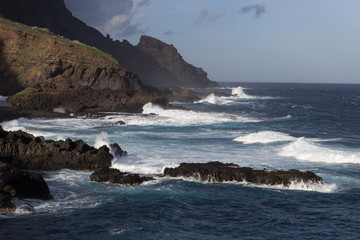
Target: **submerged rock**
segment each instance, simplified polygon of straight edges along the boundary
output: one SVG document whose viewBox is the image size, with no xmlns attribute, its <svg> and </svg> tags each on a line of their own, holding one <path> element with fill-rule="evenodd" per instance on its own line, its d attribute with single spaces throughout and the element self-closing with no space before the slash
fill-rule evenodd
<svg viewBox="0 0 360 240">
<path fill-rule="evenodd" d="M 98 169 L 93 172 L 90 177 L 91 181 L 94 181 L 104 183 L 120 184 L 129 185 L 138 185 L 144 182 L 145 181 L 153 180 L 153 178 L 145 177 L 141 177 L 137 174 L 132 174 L 121 172 L 120 170 L 111 168 L 108 168 L 104 169 Z"/>
<path fill-rule="evenodd" d="M 287 187 L 293 182 L 316 183 L 323 184 L 323 179 L 311 171 L 303 172 L 296 170 L 275 170 L 271 171 L 266 169 L 262 170 L 257 170 L 247 167 L 241 167 L 237 164 L 216 162 L 210 162 L 208 163 L 181 163 L 179 167 L 173 168 L 165 168 L 164 172 L 164 176 L 175 177 L 180 177 L 195 178 L 196 180 L 208 182 L 225 182 L 232 181 L 243 182 L 243 181 L 251 183 L 273 185 L 283 185 Z"/>
</svg>

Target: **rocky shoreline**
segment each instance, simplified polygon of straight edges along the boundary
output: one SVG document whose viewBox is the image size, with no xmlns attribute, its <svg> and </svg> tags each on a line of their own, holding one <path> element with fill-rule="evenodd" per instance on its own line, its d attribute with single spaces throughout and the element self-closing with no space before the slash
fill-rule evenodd
<svg viewBox="0 0 360 240">
<path fill-rule="evenodd" d="M 51 171 L 65 169 L 89 171 L 94 171 L 90 178 L 92 181 L 113 183 L 129 185 L 138 185 L 145 181 L 153 180 L 151 178 L 141 177 L 137 174 L 123 173 L 116 169 L 110 168 L 113 157 L 109 148 L 105 145 L 97 149 L 80 140 L 73 141 L 69 139 L 56 141 L 50 140 L 46 140 L 42 137 L 36 137 L 20 130 L 16 131 L 4 131 L 0 125 L 0 211 L 14 212 L 16 208 L 11 202 L 11 198 L 32 198 L 48 200 L 52 198 L 48 186 L 40 174 L 31 171 Z M 127 153 L 121 149 L 119 145 L 115 143 L 110 145 L 112 152 L 118 157 L 125 156 Z"/>
<path fill-rule="evenodd" d="M 90 146 L 80 139 L 75 141 L 70 139 L 54 141 L 52 140 L 45 140 L 44 137 L 36 137 L 30 134 L 20 130 L 16 131 L 4 131 L 0 125 L 0 212 L 15 212 L 16 206 L 11 202 L 11 198 L 31 198 L 47 200 L 51 200 L 52 196 L 46 183 L 40 174 L 33 171 L 51 171 L 65 169 L 88 171 L 94 171 L 90 176 L 90 180 L 102 183 L 106 183 L 128 185 L 138 185 L 146 181 L 155 180 L 151 177 L 146 177 L 136 174 L 121 172 L 120 170 L 111 168 L 112 161 L 114 156 L 119 157 L 126 156 L 127 152 L 121 149 L 118 144 L 110 144 L 111 152 L 108 147 L 104 145 L 98 149 Z M 209 162 L 207 163 L 181 163 L 177 168 L 165 168 L 162 177 L 179 177 L 192 178 L 198 181 L 209 182 L 246 182 L 258 184 L 264 184 L 272 186 L 277 185 L 282 185 L 288 188 L 292 182 L 305 183 L 325 184 L 323 179 L 310 171 L 304 172 L 296 170 L 257 170 L 247 167 L 242 167 L 231 163 Z"/>
</svg>

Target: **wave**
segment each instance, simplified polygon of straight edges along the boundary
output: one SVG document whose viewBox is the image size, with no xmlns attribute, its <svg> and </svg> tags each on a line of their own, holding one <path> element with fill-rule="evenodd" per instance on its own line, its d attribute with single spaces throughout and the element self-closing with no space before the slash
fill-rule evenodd
<svg viewBox="0 0 360 240">
<path fill-rule="evenodd" d="M 238 137 L 232 140 L 237 142 L 241 142 L 244 144 L 249 144 L 260 143 L 264 144 L 277 142 L 292 141 L 296 140 L 296 138 L 284 133 L 272 131 L 261 131 L 261 132 L 246 134 L 248 135 Z"/>
<path fill-rule="evenodd" d="M 143 108 L 143 114 L 147 114 L 146 118 L 136 118 L 130 119 L 126 123 L 130 125 L 152 125 L 175 126 L 204 125 L 213 124 L 232 122 L 258 122 L 261 120 L 243 117 L 235 114 L 220 113 L 206 112 L 201 112 L 190 110 L 180 110 L 164 109 L 157 105 L 150 103 L 146 103 Z"/>
<path fill-rule="evenodd" d="M 293 157 L 301 161 L 317 162 L 330 163 L 343 164 L 345 163 L 360 164 L 360 152 L 347 149 L 331 149 L 316 143 L 316 139 L 312 140 L 302 137 L 289 144 L 283 147 L 279 153 L 280 156 Z"/>
<path fill-rule="evenodd" d="M 194 102 L 195 104 L 200 103 L 205 103 L 217 105 L 224 105 L 233 104 L 244 103 L 244 101 L 252 99 L 273 99 L 273 97 L 266 97 L 254 96 L 246 94 L 243 87 L 239 86 L 240 87 L 228 88 L 226 89 L 231 89 L 231 96 L 227 97 L 223 96 L 217 96 L 213 93 L 212 93 L 200 100 Z"/>
<path fill-rule="evenodd" d="M 244 88 L 243 88 L 239 86 L 240 87 L 232 88 L 231 91 L 231 95 L 238 98 L 246 99 L 250 99 L 257 98 L 256 96 L 252 96 L 247 94 L 244 92 Z"/>
<path fill-rule="evenodd" d="M 247 187 L 265 188 L 269 189 L 284 190 L 307 191 L 312 191 L 324 193 L 331 193 L 335 192 L 339 190 L 338 186 L 336 184 L 320 183 L 306 183 L 302 182 L 292 181 L 289 186 L 283 185 L 284 184 L 276 185 L 258 184 L 246 182 L 247 181 L 238 182 L 234 181 L 216 182 L 199 181 L 196 177 L 164 177 L 164 179 L 173 180 L 173 179 L 177 180 L 181 180 L 185 181 L 194 182 L 205 184 L 232 184 L 241 185 Z"/>
<path fill-rule="evenodd" d="M 216 105 L 224 105 L 234 103 L 234 101 L 230 100 L 225 97 L 219 97 L 217 96 L 213 93 L 211 93 L 211 94 L 204 98 L 198 101 L 193 102 L 196 103 L 208 103 Z"/>
</svg>

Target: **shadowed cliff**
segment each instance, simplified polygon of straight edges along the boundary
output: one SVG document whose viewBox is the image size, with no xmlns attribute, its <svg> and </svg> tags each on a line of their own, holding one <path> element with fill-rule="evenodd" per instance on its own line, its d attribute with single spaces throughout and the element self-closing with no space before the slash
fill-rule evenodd
<svg viewBox="0 0 360 240">
<path fill-rule="evenodd" d="M 218 83 L 208 80 L 206 72 L 187 63 L 183 59 L 173 46 L 164 43 L 156 39 L 144 36 L 141 39 L 138 45 L 134 46 L 125 40 L 121 42 L 117 40 L 115 41 L 108 37 L 104 37 L 100 32 L 88 26 L 76 18 L 72 16 L 71 12 L 67 9 L 63 0 L 35 0 L 31 1 L 23 0 L 2 0 L 0 3 L 0 14 L 9 19 L 29 25 L 36 26 L 49 29 L 53 32 L 73 40 L 77 40 L 91 46 L 93 46 L 112 55 L 123 66 L 133 72 L 137 73 L 144 84 L 155 86 L 207 87 L 217 86 Z M 161 51 L 159 55 L 159 48 L 171 51 Z"/>
<path fill-rule="evenodd" d="M 6 74 L 10 73 L 9 77 L 0 79 L 2 89 L 9 92 L 19 86 L 26 89 L 8 98 L 10 104 L 18 110 L 39 110 L 52 111 L 59 108 L 61 112 L 110 111 L 141 112 L 144 104 L 148 102 L 156 102 L 164 107 L 168 104 L 166 98 L 153 94 L 147 93 L 142 90 L 142 84 L 137 75 L 120 66 L 112 56 L 77 41 L 72 41 L 61 36 L 55 35 L 47 29 L 26 26 L 0 17 L 0 38 L 3 43 L 2 52 L 2 57 L 5 63 Z M 9 80 L 16 84 L 9 84 Z"/>
</svg>

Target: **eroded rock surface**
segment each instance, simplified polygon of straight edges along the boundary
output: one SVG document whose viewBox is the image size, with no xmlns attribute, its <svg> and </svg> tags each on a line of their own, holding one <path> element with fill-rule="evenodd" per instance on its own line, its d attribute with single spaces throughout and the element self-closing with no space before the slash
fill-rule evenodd
<svg viewBox="0 0 360 240">
<path fill-rule="evenodd" d="M 223 182 L 234 181 L 241 182 L 243 181 L 251 183 L 273 185 L 283 185 L 288 187 L 293 182 L 316 183 L 323 183 L 323 179 L 310 171 L 304 172 L 296 170 L 265 170 L 257 170 L 247 167 L 241 167 L 237 164 L 216 162 L 210 162 L 208 163 L 181 163 L 179 167 L 173 168 L 165 168 L 164 172 L 164 176 L 175 177 L 191 177 L 196 179 L 196 180 L 208 182 Z"/>
<path fill-rule="evenodd" d="M 24 132 L 20 130 L 16 131 L 4 131 L 0 125 L 0 156 L 5 162 L 10 163 L 17 168 L 23 169 L 46 170 L 58 170 L 62 169 L 85 170 L 93 170 L 99 168 L 107 168 L 111 166 L 111 161 L 113 157 L 106 146 L 101 147 L 97 149 L 88 145 L 82 140 L 73 141 L 69 139 L 56 141 L 50 140 L 46 140 L 42 137 L 36 137 L 31 134 Z"/>
</svg>

